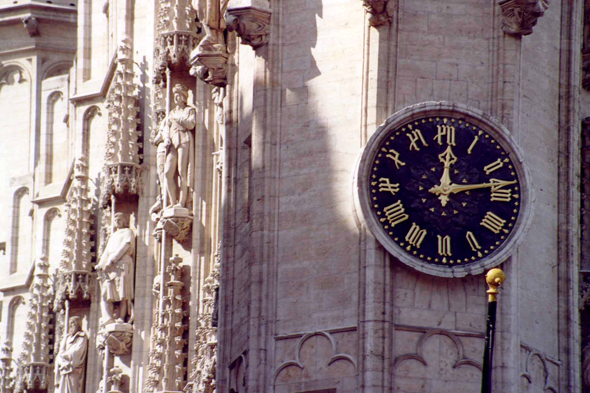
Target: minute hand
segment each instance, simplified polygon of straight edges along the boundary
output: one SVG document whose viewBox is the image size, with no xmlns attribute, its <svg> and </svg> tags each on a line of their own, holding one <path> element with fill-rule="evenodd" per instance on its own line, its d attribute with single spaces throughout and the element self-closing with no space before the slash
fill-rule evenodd
<svg viewBox="0 0 590 393">
<path fill-rule="evenodd" d="M 458 192 L 490 187 L 493 189 L 498 189 L 504 186 L 514 184 L 517 182 L 516 180 L 512 181 L 504 181 L 496 179 L 491 179 L 491 183 L 486 183 L 474 184 L 470 185 L 468 184 L 464 185 L 458 184 L 451 184 L 444 188 L 439 186 L 432 187 L 429 191 L 433 193 L 438 195 L 443 194 L 447 195 L 453 193 L 458 193 Z"/>
</svg>

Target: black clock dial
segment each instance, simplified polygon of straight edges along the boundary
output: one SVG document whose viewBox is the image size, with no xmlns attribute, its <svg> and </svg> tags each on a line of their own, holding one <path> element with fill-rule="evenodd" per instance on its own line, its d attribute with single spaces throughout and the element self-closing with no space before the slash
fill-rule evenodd
<svg viewBox="0 0 590 393">
<path fill-rule="evenodd" d="M 465 265 L 477 262 L 493 254 L 509 239 L 514 228 L 520 211 L 521 193 L 519 178 L 511 154 L 491 134 L 459 117 L 432 117 L 427 116 L 412 121 L 389 131 L 378 147 L 371 162 L 369 189 L 371 210 L 384 232 L 408 254 L 429 264 L 445 266 Z"/>
</svg>

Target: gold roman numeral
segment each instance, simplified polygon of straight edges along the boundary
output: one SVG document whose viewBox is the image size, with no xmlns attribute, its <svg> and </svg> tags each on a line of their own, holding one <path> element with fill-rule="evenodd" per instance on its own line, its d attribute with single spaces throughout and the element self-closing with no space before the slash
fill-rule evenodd
<svg viewBox="0 0 590 393">
<path fill-rule="evenodd" d="M 510 231 L 503 229 L 504 224 L 507 222 L 493 213 L 487 212 L 484 218 L 480 224 L 481 225 L 487 228 L 491 231 L 497 234 L 502 230 L 507 233 Z"/>
<path fill-rule="evenodd" d="M 389 158 L 394 161 L 395 164 L 397 169 L 401 166 L 407 165 L 405 163 L 400 160 L 399 159 L 399 153 L 393 149 L 388 150 L 384 148 L 380 149 L 386 153 L 386 157 Z"/>
<path fill-rule="evenodd" d="M 484 133 L 481 131 L 479 131 L 478 135 L 475 136 L 473 141 L 467 150 L 468 154 L 471 154 L 474 147 L 478 141 L 479 140 L 479 136 L 480 136 Z"/>
<path fill-rule="evenodd" d="M 399 190 L 399 184 L 397 183 L 390 183 L 390 180 L 387 178 L 380 178 L 379 181 L 379 191 L 382 192 L 389 192 L 393 195 L 395 195 Z"/>
<path fill-rule="evenodd" d="M 437 235 L 438 241 L 438 251 L 439 255 L 444 256 L 450 256 L 452 255 L 451 248 L 451 239 L 449 235 L 447 235 L 443 237 L 441 235 Z"/>
<path fill-rule="evenodd" d="M 487 165 L 483 168 L 486 174 L 489 175 L 490 173 L 503 167 L 504 163 L 510 161 L 507 159 L 501 160 L 503 159 L 499 158 L 497 160 Z"/>
<path fill-rule="evenodd" d="M 437 141 L 439 145 L 443 145 L 443 136 L 446 136 L 446 141 L 449 146 L 455 146 L 455 128 L 454 126 L 446 125 L 437 125 L 437 135 L 432 139 L 437 140 Z"/>
<path fill-rule="evenodd" d="M 386 218 L 381 218 L 380 221 L 383 222 L 387 219 L 387 220 L 392 227 L 408 219 L 409 217 L 405 212 L 403 205 L 402 206 L 401 201 L 397 201 L 397 202 L 383 209 L 386 216 Z"/>
<path fill-rule="evenodd" d="M 419 248 L 426 235 L 427 231 L 425 229 L 421 229 L 416 223 L 412 223 L 412 225 L 405 238 L 405 239 L 409 244 L 406 250 L 410 250 L 411 246 Z"/>
<path fill-rule="evenodd" d="M 409 150 L 416 149 L 414 150 L 419 151 L 420 149 L 418 146 L 417 142 L 420 141 L 424 147 L 428 147 L 428 145 L 425 140 L 420 130 L 416 129 L 409 133 L 405 135 L 410 139 L 410 145 Z"/>
<path fill-rule="evenodd" d="M 516 183 L 516 180 L 512 181 L 504 181 L 497 179 L 490 179 L 490 181 L 493 184 L 491 190 L 491 201 L 510 202 L 512 196 L 511 192 L 513 191 L 510 189 L 502 189 L 502 187 Z"/>
<path fill-rule="evenodd" d="M 481 248 L 474 235 L 471 231 L 467 231 L 466 236 L 467 240 L 472 250 L 472 251 L 477 252 L 480 258 L 483 254 L 479 251 Z"/>
</svg>

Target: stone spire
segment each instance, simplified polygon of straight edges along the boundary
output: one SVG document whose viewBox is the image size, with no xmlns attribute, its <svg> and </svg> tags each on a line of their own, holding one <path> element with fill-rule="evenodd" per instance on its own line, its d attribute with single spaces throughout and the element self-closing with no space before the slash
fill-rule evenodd
<svg viewBox="0 0 590 393">
<path fill-rule="evenodd" d="M 50 353 L 50 344 L 52 327 L 51 320 L 52 287 L 49 281 L 49 263 L 44 255 L 36 262 L 34 280 L 31 289 L 31 296 L 30 305 L 24 338 L 24 346 L 19 359 L 19 365 L 17 385 L 17 391 L 24 389 L 29 390 L 43 390 L 48 388 Z"/>
<path fill-rule="evenodd" d="M 90 285 L 90 279 L 92 264 L 92 249 L 94 245 L 92 238 L 93 232 L 92 227 L 94 202 L 90 195 L 88 181 L 88 170 L 86 158 L 76 159 L 73 180 L 66 203 L 66 230 L 57 282 L 57 291 L 55 301 L 55 309 L 60 310 L 63 306 L 63 302 L 67 299 L 89 299 L 91 294 Z"/>
<path fill-rule="evenodd" d="M 132 41 L 127 38 L 122 40 L 117 53 L 117 68 L 107 98 L 108 120 L 107 143 L 104 162 L 105 184 L 102 191 L 101 199 L 102 205 L 108 205 L 110 195 L 126 192 L 133 194 L 139 194 L 140 186 L 140 149 L 142 145 L 140 141 L 141 133 L 138 129 L 139 120 L 137 116 L 139 109 L 138 88 L 134 81 L 132 50 Z"/>
</svg>

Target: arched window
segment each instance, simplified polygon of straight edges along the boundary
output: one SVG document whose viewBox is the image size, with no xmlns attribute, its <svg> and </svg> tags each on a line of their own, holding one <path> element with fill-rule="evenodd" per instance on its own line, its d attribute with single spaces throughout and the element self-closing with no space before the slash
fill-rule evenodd
<svg viewBox="0 0 590 393">
<path fill-rule="evenodd" d="M 30 262 L 31 254 L 32 224 L 31 210 L 32 206 L 30 200 L 28 187 L 20 187 L 15 193 L 13 198 L 12 221 L 11 257 L 10 268 L 10 273 L 13 274 L 17 272 L 19 268 L 19 263 L 26 262 Z"/>
<path fill-rule="evenodd" d="M 45 184 L 49 184 L 55 181 L 61 181 L 67 174 L 69 164 L 68 155 L 68 148 L 69 142 L 67 125 L 64 121 L 67 112 L 66 103 L 63 96 L 63 92 L 55 91 L 49 95 L 46 105 L 46 116 L 45 133 L 43 153 L 43 158 L 45 166 Z"/>
<path fill-rule="evenodd" d="M 55 224 L 58 218 L 62 216 L 58 208 L 50 208 L 46 213 L 44 218 L 43 231 L 42 251 L 42 255 L 46 257 L 50 264 L 53 263 L 59 262 L 60 258 L 60 253 L 59 247 L 51 244 L 56 240 L 51 235 L 56 232 Z"/>
<path fill-rule="evenodd" d="M 24 343 L 24 329 L 17 329 L 22 323 L 27 321 L 27 316 L 28 312 L 23 296 L 17 296 L 12 298 L 9 304 L 8 309 L 7 339 L 7 340 L 11 345 L 13 349 L 12 359 L 18 359 Z"/>
<path fill-rule="evenodd" d="M 94 174 L 102 169 L 102 163 L 103 157 L 96 155 L 89 155 L 90 145 L 94 151 L 105 151 L 107 143 L 107 133 L 104 131 L 107 126 L 105 119 L 99 107 L 94 105 L 86 110 L 83 117 L 83 128 L 81 148 L 81 156 L 87 159 L 90 177 L 93 178 Z"/>
</svg>

